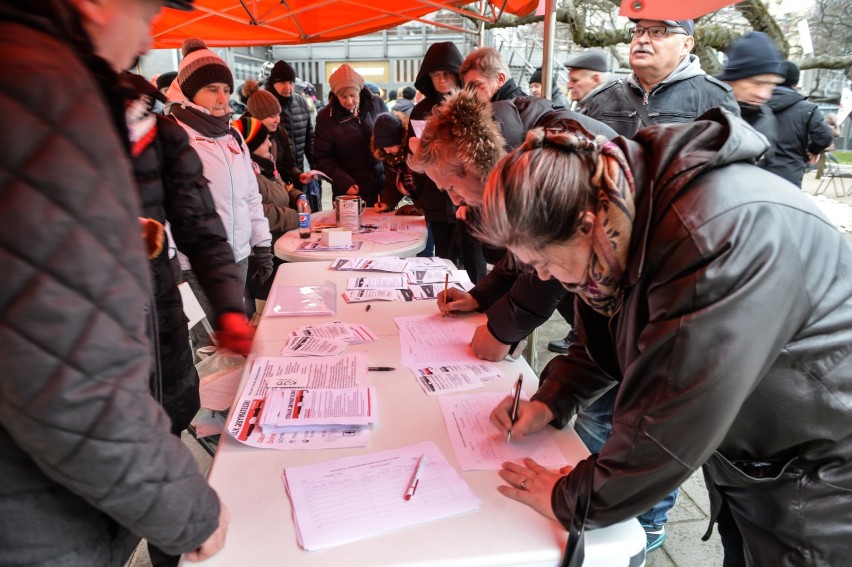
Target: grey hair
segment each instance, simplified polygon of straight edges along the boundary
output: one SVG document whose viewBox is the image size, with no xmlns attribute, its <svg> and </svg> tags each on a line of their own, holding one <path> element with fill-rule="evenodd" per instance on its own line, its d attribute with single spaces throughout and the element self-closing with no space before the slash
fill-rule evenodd
<svg viewBox="0 0 852 567">
<path fill-rule="evenodd" d="M 597 209 L 597 190 L 591 181 L 599 165 L 601 137 L 595 142 L 575 131 L 537 128 L 529 132 L 523 145 L 501 159 L 488 178 L 481 209 L 482 219 L 475 231 L 478 238 L 491 245 L 513 249 L 520 246 L 533 250 L 540 250 L 549 245 L 570 240 L 581 227 L 583 212 Z"/>
<path fill-rule="evenodd" d="M 474 50 L 466 56 L 461 66 L 459 73 L 460 77 L 464 76 L 468 71 L 475 69 L 479 71 L 491 80 L 496 80 L 499 73 L 503 73 L 508 79 L 511 75 L 509 69 L 498 50 L 492 47 L 482 47 Z"/>
</svg>

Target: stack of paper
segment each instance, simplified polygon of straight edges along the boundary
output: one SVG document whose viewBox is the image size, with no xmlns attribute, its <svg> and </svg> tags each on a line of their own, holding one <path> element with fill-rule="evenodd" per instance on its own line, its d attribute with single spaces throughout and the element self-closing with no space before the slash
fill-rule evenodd
<svg viewBox="0 0 852 567">
<path fill-rule="evenodd" d="M 306 389 L 332 389 L 367 388 L 367 353 L 360 352 L 336 357 L 259 357 L 255 359 L 243 390 L 234 406 L 227 428 L 228 433 L 240 442 L 255 447 L 285 450 L 320 448 L 360 447 L 368 445 L 370 427 L 352 425 L 297 427 L 279 431 L 264 431 L 260 425 L 267 398 L 277 389 L 297 388 Z M 371 412 L 375 415 L 375 404 Z"/>
<path fill-rule="evenodd" d="M 260 427 L 266 432 L 285 432 L 294 428 L 343 425 L 356 426 L 368 425 L 374 421 L 376 413 L 376 401 L 374 388 L 355 388 L 311 389 L 282 387 L 284 388 L 272 388 L 267 396 L 260 418 Z"/>
<path fill-rule="evenodd" d="M 283 479 L 290 498 L 299 546 L 307 550 L 317 550 L 347 543 L 395 530 L 468 512 L 478 508 L 480 501 L 433 442 L 424 442 L 403 448 L 285 469 Z M 418 460 L 422 456 L 420 480 L 410 501 L 404 498 Z"/>
</svg>

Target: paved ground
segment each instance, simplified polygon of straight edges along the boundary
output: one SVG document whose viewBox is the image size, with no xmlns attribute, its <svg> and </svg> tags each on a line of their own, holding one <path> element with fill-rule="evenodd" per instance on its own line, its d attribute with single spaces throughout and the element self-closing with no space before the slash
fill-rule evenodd
<svg viewBox="0 0 852 567">
<path fill-rule="evenodd" d="M 709 503 L 702 476 L 700 471 L 685 482 L 675 505 L 670 514 L 666 540 L 662 548 L 650 553 L 647 558 L 647 567 L 715 567 L 723 565 L 723 552 L 716 531 L 707 543 L 700 540 L 706 530 L 709 516 Z M 561 338 L 566 334 L 567 326 L 560 316 L 556 315 L 540 328 L 536 346 L 538 357 L 536 368 L 538 373 L 555 355 L 545 349 L 549 341 Z M 185 433 L 183 439 L 195 455 L 201 469 L 205 471 L 209 468 L 211 459 L 192 438 Z M 852 196 L 837 197 L 834 187 L 840 192 L 840 179 L 835 179 L 835 185 L 825 184 L 827 189 L 823 194 L 832 200 L 852 205 Z M 150 567 L 151 564 L 143 545 L 127 567 Z M 814 179 L 814 173 L 808 173 L 803 182 L 803 190 L 813 194 L 821 182 Z M 852 190 L 852 178 L 842 180 L 846 190 Z M 330 189 L 327 185 L 324 189 L 324 196 L 330 195 Z M 847 235 L 852 243 L 852 234 Z"/>
</svg>

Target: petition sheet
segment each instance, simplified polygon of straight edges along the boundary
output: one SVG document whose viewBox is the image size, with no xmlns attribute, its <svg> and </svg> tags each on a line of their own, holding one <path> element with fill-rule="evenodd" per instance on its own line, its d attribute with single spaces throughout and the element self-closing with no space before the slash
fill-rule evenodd
<svg viewBox="0 0 852 567">
<path fill-rule="evenodd" d="M 463 394 L 439 399 L 444 419 L 456 457 L 462 470 L 499 470 L 506 461 L 519 462 L 526 457 L 532 458 L 541 465 L 547 467 L 558 467 L 568 464 L 552 437 L 546 429 L 521 441 L 513 440 L 507 443 L 507 435 L 498 431 L 489 420 L 490 412 L 507 395 L 502 393 L 484 393 L 482 394 Z"/>
<path fill-rule="evenodd" d="M 307 550 L 316 550 L 343 544 L 390 531 L 471 511 L 479 507 L 479 499 L 448 461 L 433 442 L 423 442 L 411 446 L 338 459 L 322 463 L 285 468 L 283 480 L 291 502 L 299 546 Z M 405 500 L 406 490 L 412 481 L 414 469 L 422 455 L 419 480 L 411 500 Z"/>
<path fill-rule="evenodd" d="M 401 361 L 404 366 L 414 369 L 447 363 L 459 363 L 478 364 L 482 361 L 475 355 L 469 346 L 476 327 L 473 322 L 462 318 L 452 318 L 442 317 L 440 313 L 430 315 L 393 318 L 399 329 Z"/>
</svg>

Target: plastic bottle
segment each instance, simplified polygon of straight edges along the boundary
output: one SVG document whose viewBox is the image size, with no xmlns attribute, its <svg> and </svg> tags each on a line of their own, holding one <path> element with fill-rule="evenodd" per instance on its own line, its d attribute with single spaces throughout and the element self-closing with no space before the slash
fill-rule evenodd
<svg viewBox="0 0 852 567">
<path fill-rule="evenodd" d="M 306 239 L 310 237 L 311 231 L 311 209 L 306 196 L 307 195 L 302 194 L 297 202 L 297 207 L 299 227 L 299 234 L 302 239 Z"/>
</svg>

